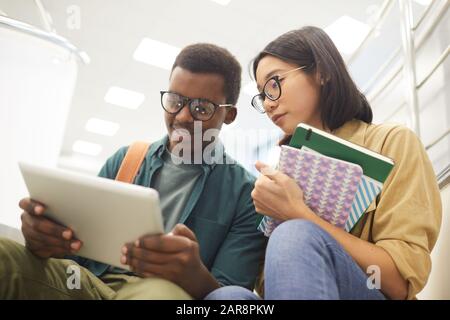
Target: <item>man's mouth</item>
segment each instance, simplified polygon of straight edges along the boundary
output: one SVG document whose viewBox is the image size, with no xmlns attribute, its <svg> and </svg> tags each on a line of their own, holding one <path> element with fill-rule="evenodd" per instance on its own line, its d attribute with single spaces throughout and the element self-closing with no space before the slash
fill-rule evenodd
<svg viewBox="0 0 450 320">
<path fill-rule="evenodd" d="M 177 140 L 175 141 L 179 141 L 181 140 L 185 141 L 186 138 L 194 139 L 194 131 L 195 131 L 193 126 L 190 126 L 180 125 L 175 124 L 171 126 L 172 130 L 171 135 L 170 133 L 171 139 L 172 141 Z"/>
<path fill-rule="evenodd" d="M 192 135 L 194 133 L 194 129 L 193 128 L 189 128 L 178 126 L 172 126 L 172 134 L 175 134 L 184 135 L 188 133 Z"/>
</svg>

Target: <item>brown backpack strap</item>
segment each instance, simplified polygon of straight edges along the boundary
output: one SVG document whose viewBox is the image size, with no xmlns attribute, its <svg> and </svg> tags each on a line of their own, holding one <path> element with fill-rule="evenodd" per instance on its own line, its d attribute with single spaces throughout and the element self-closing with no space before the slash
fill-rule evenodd
<svg viewBox="0 0 450 320">
<path fill-rule="evenodd" d="M 129 183 L 133 183 L 134 180 L 145 157 L 150 146 L 150 144 L 146 142 L 137 141 L 130 145 L 120 167 L 115 180 Z"/>
</svg>

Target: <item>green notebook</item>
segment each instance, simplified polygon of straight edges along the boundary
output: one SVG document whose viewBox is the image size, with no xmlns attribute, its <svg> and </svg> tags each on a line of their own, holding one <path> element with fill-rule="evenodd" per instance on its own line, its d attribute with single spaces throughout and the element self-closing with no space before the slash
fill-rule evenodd
<svg viewBox="0 0 450 320">
<path fill-rule="evenodd" d="M 356 164 L 361 166 L 365 175 L 382 183 L 386 180 L 395 163 L 389 158 L 358 145 L 332 135 L 328 133 L 305 124 L 301 123 L 297 127 L 290 141 L 289 145 L 298 148 L 305 146 L 322 154 L 331 157 Z"/>
</svg>

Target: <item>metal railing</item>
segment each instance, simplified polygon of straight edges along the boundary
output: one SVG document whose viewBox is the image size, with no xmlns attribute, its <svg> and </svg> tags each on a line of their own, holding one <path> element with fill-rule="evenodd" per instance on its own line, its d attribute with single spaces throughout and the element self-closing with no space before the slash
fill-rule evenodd
<svg viewBox="0 0 450 320">
<path fill-rule="evenodd" d="M 46 41 L 48 41 L 64 48 L 75 55 L 82 63 L 87 64 L 89 63 L 89 57 L 86 52 L 80 50 L 71 43 L 66 39 L 54 33 L 48 32 L 23 22 L 1 15 L 0 16 L 0 26 L 28 34 Z"/>
<path fill-rule="evenodd" d="M 402 36 L 403 44 L 396 49 L 388 59 L 369 80 L 365 85 L 363 91 L 367 96 L 368 100 L 372 102 L 378 98 L 401 74 L 408 79 L 408 95 L 409 99 L 402 101 L 390 114 L 385 120 L 389 119 L 396 115 L 405 105 L 409 106 L 411 126 L 416 133 L 420 138 L 420 131 L 419 102 L 417 98 L 418 91 L 430 80 L 440 66 L 441 67 L 448 57 L 450 52 L 450 46 L 446 47 L 437 60 L 425 74 L 425 75 L 418 83 L 415 67 L 415 53 L 422 49 L 448 11 L 450 4 L 449 0 L 444 1 L 432 0 L 415 24 L 412 23 L 411 0 L 397 0 L 402 14 L 401 18 L 402 28 Z M 380 27 L 393 7 L 394 1 L 387 0 L 383 4 L 372 28 L 353 55 L 347 60 L 348 64 L 354 62 L 372 38 L 376 29 Z M 429 150 L 444 139 L 450 134 L 450 128 L 447 128 L 444 132 L 431 142 L 424 147 Z M 403 58 L 394 65 L 402 52 L 403 47 Z M 418 36 L 414 35 L 420 31 Z M 375 86 L 378 81 L 379 85 Z M 447 166 L 447 171 L 450 170 Z"/>
<path fill-rule="evenodd" d="M 428 150 L 435 146 L 437 144 L 450 134 L 450 128 L 449 128 L 437 138 L 427 145 L 425 148 Z"/>
<path fill-rule="evenodd" d="M 417 86 L 417 89 L 419 89 L 427 82 L 437 69 L 441 66 L 448 56 L 450 52 L 450 44 L 444 51 L 441 55 L 438 60 L 431 69 L 428 73 L 423 79 Z"/>
<path fill-rule="evenodd" d="M 400 25 L 401 23 L 404 62 L 403 67 L 403 72 L 407 85 L 407 103 L 410 113 L 410 126 L 420 139 L 421 136 L 420 128 L 419 105 L 417 87 L 416 89 L 417 81 L 416 62 L 415 39 L 414 35 L 412 31 L 413 25 L 412 5 L 411 0 L 399 0 L 399 5 L 401 14 Z"/>
<path fill-rule="evenodd" d="M 437 179 L 439 186 L 439 187 L 441 190 L 448 186 L 450 183 L 450 164 L 448 164 L 442 171 L 437 174 Z"/>
<path fill-rule="evenodd" d="M 412 29 L 412 31 L 416 31 L 417 30 L 428 15 L 430 12 L 432 7 L 435 5 L 436 1 L 437 0 L 432 0 L 428 5 L 425 10 Z"/>
<path fill-rule="evenodd" d="M 434 17 L 432 21 L 430 26 L 426 29 L 424 33 L 420 38 L 417 43 L 417 48 L 415 49 L 420 50 L 425 42 L 429 39 L 430 35 L 434 32 L 436 28 L 439 24 L 447 12 L 450 4 L 450 0 L 446 0 L 442 6 L 442 7 L 438 9 L 438 11 Z M 438 2 L 434 1 L 430 3 L 429 7 L 431 7 Z M 413 30 L 416 31 L 418 30 Z"/>
<path fill-rule="evenodd" d="M 350 57 L 347 61 L 348 64 L 351 64 L 359 55 L 364 49 L 367 45 L 376 32 L 378 27 L 383 24 L 383 23 L 393 6 L 395 2 L 395 0 L 385 0 L 383 3 L 379 12 L 374 20 L 375 20 L 369 31 L 361 43 L 355 51 Z"/>
<path fill-rule="evenodd" d="M 367 94 L 372 86 L 377 82 L 381 75 L 385 74 L 388 69 L 398 57 L 400 55 L 401 51 L 401 46 L 399 46 L 392 54 L 388 59 L 378 70 L 375 74 L 367 83 L 362 90 L 364 94 Z M 400 66 L 398 73 L 399 71 L 400 73 L 401 67 Z"/>
</svg>

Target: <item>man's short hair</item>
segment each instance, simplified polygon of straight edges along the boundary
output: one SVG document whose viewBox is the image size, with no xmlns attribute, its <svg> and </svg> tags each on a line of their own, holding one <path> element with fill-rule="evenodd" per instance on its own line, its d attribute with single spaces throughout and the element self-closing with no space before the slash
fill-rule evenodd
<svg viewBox="0 0 450 320">
<path fill-rule="evenodd" d="M 204 43 L 199 43 L 185 47 L 178 55 L 172 67 L 172 71 L 178 66 L 191 72 L 196 73 L 210 73 L 217 74 L 223 77 L 224 81 L 224 94 L 226 98 L 226 103 L 236 105 L 239 96 L 241 84 L 241 66 L 234 56 L 227 50 L 221 47 L 212 44 Z"/>
</svg>

